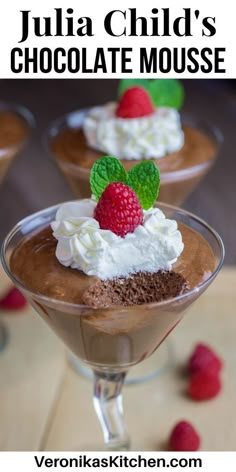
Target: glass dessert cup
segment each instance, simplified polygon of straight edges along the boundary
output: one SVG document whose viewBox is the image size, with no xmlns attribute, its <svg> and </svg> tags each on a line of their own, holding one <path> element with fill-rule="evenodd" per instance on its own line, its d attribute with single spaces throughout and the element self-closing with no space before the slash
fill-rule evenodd
<svg viewBox="0 0 236 472">
<path fill-rule="evenodd" d="M 35 126 L 34 117 L 28 109 L 21 105 L 8 103 L 9 102 L 0 101 L 0 185 L 3 180 L 14 158 L 22 149 L 28 140 L 31 129 Z M 6 327 L 0 319 L 0 352 L 5 348 L 8 338 L 8 333 Z M 8 121 L 7 126 L 7 131 L 5 127 L 3 134 L 1 132 L 1 121 L 5 116 Z M 18 132 L 11 127 L 11 117 L 17 122 L 12 122 L 12 126 L 16 126 L 19 124 Z"/>
<path fill-rule="evenodd" d="M 203 122 L 198 121 L 189 116 L 183 117 L 183 124 L 187 125 L 201 132 L 213 142 L 215 148 L 214 154 L 208 157 L 201 162 L 191 166 L 184 166 L 181 155 L 166 156 L 155 161 L 160 170 L 162 183 L 159 194 L 159 200 L 169 204 L 178 206 L 182 204 L 198 185 L 211 168 L 214 163 L 223 140 L 221 132 L 218 129 Z M 63 155 L 59 156 L 56 152 L 52 150 L 52 143 L 64 130 L 68 128 L 74 131 L 80 130 L 84 119 L 89 110 L 84 109 L 79 111 L 72 112 L 53 122 L 48 129 L 44 138 L 47 150 L 53 157 L 56 163 L 70 187 L 74 195 L 79 198 L 89 198 L 91 194 L 89 180 L 91 165 L 82 166 L 75 162 L 77 158 L 76 144 L 67 141 L 63 150 Z M 93 150 L 88 147 L 77 151 L 83 156 L 83 161 L 89 160 L 92 152 L 94 161 L 105 154 Z M 121 160 L 125 167 L 129 165 L 131 161 Z M 67 158 L 68 148 L 71 144 L 71 155 Z M 133 165 L 141 161 L 132 161 Z M 76 138 L 71 138 L 72 141 Z"/>
<path fill-rule="evenodd" d="M 33 128 L 35 124 L 33 115 L 31 113 L 28 109 L 21 105 L 8 103 L 6 102 L 0 101 L 0 184 L 7 172 L 14 158 L 22 149 L 28 140 L 31 129 Z M 8 121 L 7 125 L 7 130 L 4 130 L 4 135 L 1 134 L 1 114 L 4 120 L 4 115 Z M 11 119 L 16 120 L 14 123 Z M 17 130 L 16 127 L 20 127 Z"/>
<path fill-rule="evenodd" d="M 175 155 L 170 158 L 157 159 L 155 161 L 161 172 L 161 185 L 159 195 L 159 200 L 173 205 L 181 205 L 201 181 L 214 164 L 221 144 L 223 140 L 221 133 L 218 129 L 196 120 L 189 116 L 183 117 L 183 122 L 189 126 L 200 131 L 211 140 L 215 147 L 215 152 L 213 156 L 207 158 L 202 162 L 189 167 L 178 169 L 178 163 L 181 158 Z M 74 195 L 79 198 L 87 198 L 91 196 L 89 180 L 90 170 L 91 165 L 83 166 L 62 158 L 52 150 L 52 143 L 65 129 L 69 128 L 76 131 L 80 129 L 84 119 L 89 110 L 83 110 L 71 112 L 55 121 L 51 125 L 48 129 L 44 139 L 47 150 L 53 157 L 64 177 L 67 181 Z M 155 357 L 155 362 L 150 360 L 144 361 L 141 367 L 132 370 L 126 378 L 126 383 L 131 384 L 140 383 L 155 378 L 171 367 L 172 363 L 172 352 L 170 343 L 166 342 L 162 349 Z M 75 370 L 79 373 L 87 377 L 91 377 L 90 372 L 73 354 L 69 354 L 69 360 Z M 90 152 L 95 153 L 88 146 L 84 151 L 83 156 L 83 160 L 90 159 Z M 76 145 L 77 141 L 72 142 L 72 161 L 77 159 L 76 150 Z M 95 152 L 96 159 L 103 154 Z M 124 165 L 129 165 L 130 161 L 123 161 Z M 66 155 L 67 146 L 63 151 Z M 65 145 L 70 147 L 70 142 Z"/>
<path fill-rule="evenodd" d="M 205 274 L 203 282 L 192 289 L 174 298 L 151 304 L 103 308 L 93 308 L 89 306 L 69 303 L 44 296 L 30 290 L 15 277 L 10 268 L 10 257 L 12 252 L 25 237 L 38 229 L 48 225 L 54 220 L 58 205 L 32 215 L 19 222 L 8 235 L 3 243 L 1 256 L 4 269 L 17 287 L 21 290 L 33 307 L 58 335 L 72 352 L 92 369 L 94 380 L 94 406 L 103 431 L 105 443 L 109 450 L 128 450 L 130 446 L 130 440 L 123 417 L 122 400 L 122 388 L 126 375 L 130 368 L 152 355 L 180 321 L 190 305 L 203 293 L 216 277 L 223 263 L 224 249 L 221 239 L 217 233 L 202 220 L 187 212 L 165 204 L 157 204 L 167 217 L 175 219 L 205 239 L 210 247 L 214 264 L 214 270 Z"/>
</svg>

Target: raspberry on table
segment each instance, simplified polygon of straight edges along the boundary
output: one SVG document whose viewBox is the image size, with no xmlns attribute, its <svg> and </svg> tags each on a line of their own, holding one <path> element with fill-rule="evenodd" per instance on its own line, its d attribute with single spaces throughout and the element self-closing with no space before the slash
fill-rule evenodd
<svg viewBox="0 0 236 472">
<path fill-rule="evenodd" d="M 184 421 L 179 421 L 174 427 L 170 435 L 169 442 L 169 447 L 171 451 L 197 451 L 200 446 L 200 437 L 195 429 L 191 423 Z"/>
<path fill-rule="evenodd" d="M 101 229 L 109 230 L 119 236 L 123 237 L 128 233 L 134 232 L 135 228 L 143 223 L 143 211 L 135 193 L 131 188 L 124 184 L 119 182 L 113 182 L 108 185 L 102 194 L 94 211 L 94 217 L 99 223 Z"/>
<path fill-rule="evenodd" d="M 222 361 L 214 351 L 208 346 L 202 343 L 198 343 L 195 348 L 188 362 L 188 370 L 191 375 L 197 372 L 201 371 L 205 371 L 217 374 L 221 371 L 223 365 Z"/>
<path fill-rule="evenodd" d="M 142 117 L 150 115 L 154 113 L 155 109 L 149 96 L 148 92 L 142 87 L 138 86 L 134 86 L 127 89 L 122 95 L 117 108 L 116 112 L 116 116 L 120 118 L 128 119 Z"/>
<path fill-rule="evenodd" d="M 20 310 L 24 308 L 27 304 L 27 302 L 25 298 L 19 290 L 15 287 L 13 287 L 0 301 L 0 309 L 13 310 Z"/>
<path fill-rule="evenodd" d="M 193 374 L 190 379 L 188 387 L 188 394 L 193 400 L 200 401 L 208 400 L 213 398 L 217 396 L 220 392 L 222 387 L 220 378 L 217 374 L 205 371 L 200 371 Z"/>
</svg>

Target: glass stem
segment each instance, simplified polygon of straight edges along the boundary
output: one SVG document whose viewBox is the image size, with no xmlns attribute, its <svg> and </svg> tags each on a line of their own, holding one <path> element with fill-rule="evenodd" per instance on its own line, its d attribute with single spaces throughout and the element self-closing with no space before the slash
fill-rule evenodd
<svg viewBox="0 0 236 472">
<path fill-rule="evenodd" d="M 130 446 L 130 441 L 123 415 L 122 394 L 122 388 L 125 380 L 126 372 L 116 373 L 103 373 L 94 371 L 94 398 L 93 398 L 95 410 L 101 425 L 106 446 L 110 450 L 129 450 Z"/>
</svg>

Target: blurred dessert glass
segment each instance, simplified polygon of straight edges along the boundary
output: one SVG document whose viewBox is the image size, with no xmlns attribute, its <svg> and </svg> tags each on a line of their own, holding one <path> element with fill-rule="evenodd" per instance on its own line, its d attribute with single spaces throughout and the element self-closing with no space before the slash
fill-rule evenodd
<svg viewBox="0 0 236 472">
<path fill-rule="evenodd" d="M 159 200 L 173 205 L 180 205 L 196 187 L 212 166 L 218 153 L 222 138 L 221 133 L 215 128 L 195 118 L 183 116 L 180 112 L 184 102 L 184 88 L 180 80 L 174 79 L 121 79 L 118 84 L 117 97 L 114 101 L 87 109 L 74 111 L 55 121 L 48 128 L 46 139 L 47 148 L 54 158 L 59 168 L 69 184 L 75 196 L 81 198 L 90 197 L 89 176 L 92 165 L 102 155 L 111 155 L 120 159 L 124 167 L 128 170 L 141 160 L 153 160 L 160 170 L 162 184 L 159 195 Z"/>
<path fill-rule="evenodd" d="M 0 182 L 2 181 L 14 158 L 22 149 L 29 137 L 31 129 L 34 124 L 34 119 L 30 111 L 23 106 L 0 101 Z"/>
<path fill-rule="evenodd" d="M 15 156 L 18 155 L 26 143 L 34 126 L 34 117 L 30 111 L 22 105 L 0 101 L 0 183 L 2 182 Z M 6 326 L 0 321 L 0 352 L 5 347 L 8 337 Z"/>
<path fill-rule="evenodd" d="M 222 139 L 221 133 L 218 129 L 189 117 L 183 118 L 183 128 L 185 135 L 185 143 L 182 149 L 179 151 L 154 160 L 160 170 L 161 174 L 162 184 L 159 195 L 159 200 L 169 204 L 178 205 L 182 204 L 198 185 L 213 165 L 218 154 Z M 80 110 L 68 114 L 52 123 L 47 130 L 46 141 L 47 149 L 54 159 L 75 196 L 79 198 L 87 198 L 91 196 L 90 192 L 89 177 L 91 168 L 95 161 L 104 154 L 89 147 L 82 129 L 82 124 L 88 110 Z M 121 159 L 121 160 L 127 171 L 138 161 Z"/>
</svg>

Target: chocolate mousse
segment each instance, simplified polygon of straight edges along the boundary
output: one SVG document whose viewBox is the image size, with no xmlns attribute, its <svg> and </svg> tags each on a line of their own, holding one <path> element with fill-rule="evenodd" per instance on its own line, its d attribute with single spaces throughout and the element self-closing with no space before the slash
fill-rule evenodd
<svg viewBox="0 0 236 472">
<path fill-rule="evenodd" d="M 0 180 L 2 180 L 12 160 L 21 148 L 29 134 L 29 130 L 28 126 L 24 120 L 18 115 L 16 113 L 0 109 Z"/>
<path fill-rule="evenodd" d="M 219 145 L 213 131 L 185 123 L 182 127 L 183 139 L 182 145 L 177 145 L 175 150 L 170 150 L 176 146 L 163 145 L 166 149 L 157 159 L 151 154 L 155 149 L 155 144 L 151 146 L 148 158 L 156 164 L 160 170 L 162 178 L 162 185 L 160 191 L 159 200 L 169 203 L 179 205 L 197 185 L 212 165 L 217 154 Z M 88 115 L 98 114 L 99 107 L 84 112 L 72 113 L 63 125 L 59 125 L 57 133 L 54 126 L 49 145 L 50 149 L 59 167 L 66 178 L 76 196 L 84 198 L 90 196 L 89 173 L 95 161 L 105 153 L 114 155 L 120 159 L 127 171 L 138 162 L 131 157 L 132 149 L 128 149 L 129 154 L 128 158 L 124 153 L 110 152 L 110 142 L 107 143 L 110 137 L 106 140 L 107 149 L 95 149 L 94 143 L 95 126 L 91 132 L 91 144 L 89 142 L 85 125 Z M 174 132 L 173 144 L 182 140 L 177 132 L 177 110 L 167 109 L 173 124 L 167 126 L 166 134 L 160 137 L 160 142 L 165 144 L 169 133 Z M 122 119 L 121 129 L 111 131 L 107 128 L 108 135 L 113 133 L 122 136 L 125 142 L 132 144 L 134 137 L 127 134 L 127 139 L 123 135 L 123 122 L 128 121 L 128 134 L 129 127 L 135 119 Z M 114 107 L 111 103 L 103 106 L 108 115 Z M 156 129 L 162 129 L 163 124 L 160 120 L 160 125 L 157 121 Z M 142 131 L 137 131 L 137 140 L 140 136 L 143 140 Z M 105 133 L 102 129 L 97 135 L 103 137 Z M 151 136 L 147 136 L 148 143 Z M 173 119 L 172 112 L 176 114 Z M 143 147 L 143 141 L 139 146 Z M 165 109 L 161 109 L 165 114 Z M 100 148 L 103 144 L 99 143 Z M 146 118 L 142 116 L 141 120 Z"/>
<path fill-rule="evenodd" d="M 46 227 L 35 233 L 31 234 L 21 241 L 11 256 L 11 271 L 28 289 L 47 297 L 75 304 L 85 304 L 96 308 L 107 307 L 114 305 L 122 305 L 127 306 L 132 304 L 136 305 L 161 301 L 178 295 L 201 284 L 209 274 L 214 271 L 214 257 L 208 244 L 201 235 L 184 225 L 179 223 L 179 227 L 181 232 L 184 244 L 184 250 L 170 272 L 160 271 L 156 273 L 137 273 L 128 278 L 115 278 L 104 282 L 95 276 L 89 276 L 78 270 L 62 266 L 55 256 L 57 241 L 53 236 L 51 227 Z"/>
<path fill-rule="evenodd" d="M 210 159 L 214 158 L 217 149 L 215 143 L 206 135 L 197 129 L 187 126 L 183 126 L 184 134 L 184 144 L 181 150 L 175 153 L 170 154 L 160 159 L 154 159 L 150 158 L 158 167 L 163 175 L 167 172 L 181 171 L 189 169 L 196 165 L 204 163 Z M 56 156 L 62 161 L 69 162 L 70 164 L 77 165 L 90 172 L 93 165 L 104 153 L 96 151 L 88 147 L 85 136 L 81 128 L 71 128 L 69 127 L 62 130 L 51 142 L 51 149 Z M 138 162 L 135 160 L 129 160 L 121 159 L 123 165 L 127 171 Z"/>
<path fill-rule="evenodd" d="M 181 319 L 184 311 L 199 295 L 201 284 L 207 280 L 214 271 L 216 262 L 211 247 L 203 236 L 192 228 L 187 217 L 185 222 L 173 219 L 175 209 L 165 208 L 168 218 L 162 210 L 162 205 L 153 208 L 159 189 L 159 171 L 153 163 L 141 163 L 132 168 L 132 172 L 127 174 L 117 158 L 103 157 L 92 168 L 90 183 L 94 198 L 65 203 L 55 208 L 45 210 L 48 224 L 41 223 L 37 214 L 22 222 L 22 238 L 11 253 L 9 265 L 15 281 L 19 282 L 34 307 L 58 334 L 76 355 L 93 366 L 116 368 L 122 366 L 126 368 L 146 358 L 154 351 Z M 114 178 L 119 175 L 126 184 Z"/>
<path fill-rule="evenodd" d="M 122 366 L 126 368 L 143 360 L 155 351 L 161 343 L 182 318 L 184 310 L 197 298 L 201 289 L 188 297 L 188 291 L 201 285 L 215 271 L 215 260 L 211 249 L 206 240 L 198 233 L 179 222 L 179 227 L 183 238 L 184 250 L 169 274 L 147 274 L 132 276 L 126 280 L 122 289 L 122 279 L 104 282 L 93 276 L 87 276 L 82 271 L 62 266 L 55 256 L 57 242 L 50 227 L 44 228 L 25 237 L 17 246 L 11 256 L 10 267 L 11 273 L 32 293 L 26 293 L 32 304 L 42 317 L 63 340 L 75 355 L 96 368 L 100 367 L 116 369 Z M 152 302 L 160 300 L 164 296 L 168 304 L 163 306 Z M 176 295 L 186 292 L 186 298 L 180 299 Z M 72 305 L 60 305 L 60 301 L 74 304 Z"/>
<path fill-rule="evenodd" d="M 32 306 L 78 358 L 88 364 L 94 373 L 94 406 L 103 427 L 105 440 L 112 450 L 126 450 L 129 445 L 125 426 L 122 421 L 122 404 L 121 389 L 128 369 L 150 357 L 181 320 L 186 309 L 200 296 L 217 274 L 223 262 L 223 247 L 219 236 L 204 222 L 187 212 L 165 204 L 155 204 L 159 192 L 160 174 L 154 163 L 149 161 L 139 163 L 127 173 L 118 158 L 105 156 L 94 164 L 90 177 L 92 198 L 67 202 L 38 212 L 19 222 L 6 238 L 3 245 L 2 254 L 3 265 L 7 273 L 26 296 Z"/>
<path fill-rule="evenodd" d="M 153 163 L 148 162 L 138 163 L 128 174 L 117 158 L 104 156 L 95 163 L 92 169 L 90 178 L 91 190 L 95 198 L 63 203 L 58 209 L 54 220 L 49 227 L 40 228 L 23 239 L 11 256 L 11 270 L 30 290 L 48 297 L 71 303 L 86 305 L 96 308 L 118 305 L 126 306 L 157 302 L 176 297 L 200 284 L 206 275 L 214 270 L 213 257 L 206 241 L 196 232 L 173 219 L 168 219 L 160 209 L 152 207 L 158 195 L 160 184 L 159 171 Z M 116 177 L 122 180 L 116 182 Z"/>
</svg>

